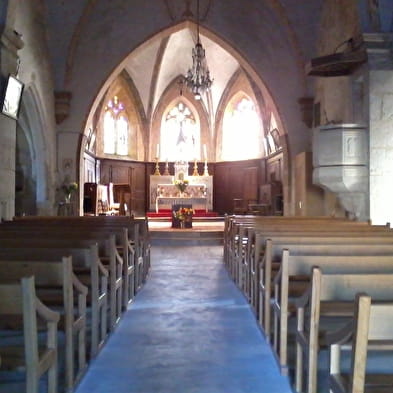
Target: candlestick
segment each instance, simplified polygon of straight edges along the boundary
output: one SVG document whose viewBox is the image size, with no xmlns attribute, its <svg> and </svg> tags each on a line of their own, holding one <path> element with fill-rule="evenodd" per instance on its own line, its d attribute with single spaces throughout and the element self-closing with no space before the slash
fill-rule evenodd
<svg viewBox="0 0 393 393">
<path fill-rule="evenodd" d="M 159 160 L 157 156 L 156 158 L 156 163 L 154 175 L 160 176 L 161 175 L 159 169 Z"/>
<path fill-rule="evenodd" d="M 207 159 L 207 153 L 206 144 L 203 145 L 204 157 L 205 162 Z"/>
<path fill-rule="evenodd" d="M 170 175 L 169 170 L 168 160 L 166 160 L 165 169 L 163 174 L 164 176 L 168 176 Z"/>
<path fill-rule="evenodd" d="M 203 177 L 204 176 L 209 176 L 208 169 L 207 160 L 205 160 L 204 169 Z"/>
<path fill-rule="evenodd" d="M 160 154 L 160 147 L 158 143 L 157 146 L 156 156 L 159 160 Z"/>
<path fill-rule="evenodd" d="M 199 176 L 197 162 L 197 161 L 195 158 L 194 165 L 193 176 Z"/>
</svg>

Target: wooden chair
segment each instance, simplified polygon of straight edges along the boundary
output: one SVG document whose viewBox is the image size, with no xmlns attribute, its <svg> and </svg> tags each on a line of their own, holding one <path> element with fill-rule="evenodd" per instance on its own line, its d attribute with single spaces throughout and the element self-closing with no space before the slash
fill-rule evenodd
<svg viewBox="0 0 393 393">
<path fill-rule="evenodd" d="M 57 393 L 58 389 L 57 384 L 57 326 L 59 319 L 59 314 L 49 309 L 37 298 L 34 283 L 34 277 L 32 276 L 27 278 L 23 278 L 20 283 L 9 284 L 11 283 L 0 284 L 0 313 L 2 318 L 23 316 L 23 324 L 24 346 L 22 356 L 18 356 L 18 352 L 15 353 L 16 348 L 0 347 L 1 361 L 1 368 L 13 368 L 17 369 L 21 367 L 25 368 L 26 372 L 26 393 L 39 393 L 39 381 L 42 375 L 48 373 L 48 393 Z M 37 315 L 45 322 L 47 334 L 46 344 L 43 348 L 39 345 L 38 338 Z"/>
</svg>

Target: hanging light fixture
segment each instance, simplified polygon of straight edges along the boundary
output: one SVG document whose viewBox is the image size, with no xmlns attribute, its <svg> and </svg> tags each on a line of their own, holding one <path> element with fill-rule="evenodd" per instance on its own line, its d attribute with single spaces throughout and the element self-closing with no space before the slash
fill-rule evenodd
<svg viewBox="0 0 393 393">
<path fill-rule="evenodd" d="M 185 77 L 185 84 L 191 91 L 194 95 L 195 99 L 200 100 L 201 98 L 201 94 L 203 93 L 211 87 L 213 81 L 210 77 L 210 73 L 207 64 L 205 54 L 205 50 L 202 45 L 200 41 L 199 30 L 199 0 L 197 0 L 197 42 L 195 46 L 192 50 L 192 55 L 193 65 L 188 71 Z"/>
</svg>

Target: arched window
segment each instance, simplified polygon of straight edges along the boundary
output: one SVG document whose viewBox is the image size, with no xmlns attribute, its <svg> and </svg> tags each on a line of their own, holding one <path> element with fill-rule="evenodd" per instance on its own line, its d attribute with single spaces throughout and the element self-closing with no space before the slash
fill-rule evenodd
<svg viewBox="0 0 393 393">
<path fill-rule="evenodd" d="M 182 101 L 180 101 L 165 113 L 163 118 L 160 136 L 160 160 L 181 161 L 191 161 L 195 159 L 200 159 L 200 130 L 196 123 L 196 119 L 190 108 Z"/>
<path fill-rule="evenodd" d="M 250 159 L 263 157 L 263 145 L 262 140 L 263 136 L 262 123 L 256 110 L 253 101 L 245 95 L 242 94 L 231 101 L 226 108 L 223 120 L 222 145 L 222 150 L 221 159 L 230 161 Z"/>
<path fill-rule="evenodd" d="M 124 105 L 119 101 L 117 96 L 114 96 L 113 100 L 110 100 L 105 108 L 104 121 L 103 120 L 104 134 L 104 153 L 107 154 L 128 155 L 128 134 L 129 126 L 128 121 L 124 112 Z"/>
</svg>

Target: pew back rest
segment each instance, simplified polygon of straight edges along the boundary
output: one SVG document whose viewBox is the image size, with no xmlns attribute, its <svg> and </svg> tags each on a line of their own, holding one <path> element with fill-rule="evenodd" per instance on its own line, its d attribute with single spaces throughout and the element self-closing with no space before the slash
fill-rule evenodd
<svg viewBox="0 0 393 393">
<path fill-rule="evenodd" d="M 391 269 L 389 273 L 380 273 L 374 274 L 370 273 L 366 274 L 359 273 L 347 274 L 342 273 L 338 274 L 327 274 L 322 272 L 321 277 L 321 284 L 320 301 L 354 301 L 357 293 L 364 292 L 371 296 L 375 301 L 393 301 L 393 269 Z"/>
<path fill-rule="evenodd" d="M 392 303 L 388 304 L 371 304 L 368 337 L 369 340 L 393 340 L 393 304 Z"/>
<path fill-rule="evenodd" d="M 389 273 L 393 273 L 393 255 L 383 255 L 369 256 L 361 255 L 357 256 L 351 255 L 295 255 L 290 255 L 288 250 L 283 250 L 283 263 L 287 264 L 287 269 L 289 276 L 294 275 L 310 275 L 312 266 L 319 266 L 323 273 L 343 273 L 354 272 L 371 274 L 378 271 L 383 271 Z"/>
<path fill-rule="evenodd" d="M 94 259 L 98 259 L 98 249 L 96 245 L 92 245 L 89 247 L 83 246 L 79 247 L 78 245 L 68 247 L 63 244 L 58 246 L 51 244 L 31 244 L 27 246 L 19 242 L 10 242 L 0 247 L 0 259 L 15 260 L 41 260 L 56 261 L 60 259 L 64 256 L 71 256 L 73 265 L 75 267 L 89 267 L 92 260 Z"/>
<path fill-rule="evenodd" d="M 286 243 L 281 243 L 273 242 L 271 255 L 274 260 L 281 260 L 283 249 L 288 249 L 292 255 L 349 255 L 347 256 L 354 255 L 358 256 L 365 255 L 393 255 L 393 244 L 372 244 L 356 243 L 354 244 L 349 242 L 341 244 L 328 243 L 329 239 L 321 239 L 319 244 L 308 244 Z M 268 241 L 265 246 L 268 247 Z"/>
<path fill-rule="evenodd" d="M 49 262 L 39 261 L 8 261 L 0 260 L 0 276 L 2 280 L 6 279 L 10 281 L 12 280 L 16 281 L 21 279 L 22 277 L 35 276 L 35 284 L 38 286 L 62 286 L 64 281 L 64 275 L 65 273 L 62 262 L 53 261 Z M 70 264 L 71 262 L 71 258 L 67 258 Z"/>
</svg>

